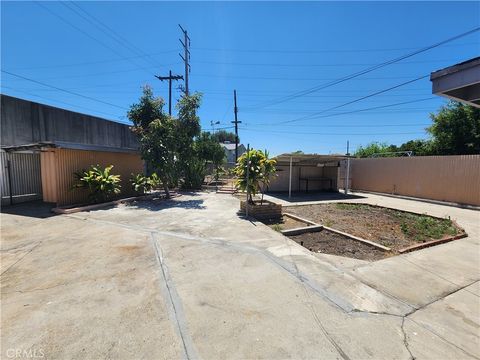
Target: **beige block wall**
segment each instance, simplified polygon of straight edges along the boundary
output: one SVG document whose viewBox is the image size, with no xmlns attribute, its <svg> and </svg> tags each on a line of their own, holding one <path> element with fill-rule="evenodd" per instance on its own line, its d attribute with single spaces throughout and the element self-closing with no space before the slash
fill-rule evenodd
<svg viewBox="0 0 480 360">
<path fill-rule="evenodd" d="M 43 198 L 45 202 L 54 202 L 58 206 L 84 203 L 88 202 L 88 193 L 82 189 L 72 189 L 75 179 L 74 172 L 80 171 L 84 169 L 88 169 L 91 165 L 99 165 L 103 167 L 110 165 L 114 165 L 112 173 L 121 175 L 121 184 L 122 196 L 128 196 L 134 194 L 128 181 L 132 173 L 143 173 L 143 161 L 138 154 L 110 152 L 78 150 L 66 149 L 48 149 L 41 152 L 41 160 L 42 182 Z"/>
<path fill-rule="evenodd" d="M 457 156 L 435 156 L 413 157 L 381 158 L 351 159 L 351 171 L 352 189 L 387 193 L 408 196 L 480 206 L 480 155 L 461 155 Z"/>
</svg>

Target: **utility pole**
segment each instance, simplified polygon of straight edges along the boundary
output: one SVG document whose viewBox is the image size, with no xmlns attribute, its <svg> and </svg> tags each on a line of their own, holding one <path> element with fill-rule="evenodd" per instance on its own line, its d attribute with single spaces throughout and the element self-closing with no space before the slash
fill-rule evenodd
<svg viewBox="0 0 480 360">
<path fill-rule="evenodd" d="M 173 75 L 172 77 L 172 72 L 170 69 L 169 74 L 169 76 L 165 76 L 165 77 L 155 75 L 156 78 L 163 82 L 164 80 L 168 80 L 169 82 L 169 114 L 171 117 L 172 113 L 172 80 L 183 80 L 183 76 L 179 75 Z"/>
<path fill-rule="evenodd" d="M 238 159 L 238 144 L 239 140 L 238 133 L 238 124 L 242 122 L 240 121 L 238 121 L 237 116 L 238 111 L 236 94 L 236 90 L 234 90 L 234 112 L 235 120 L 231 122 L 235 124 L 235 161 L 239 160 Z"/>
<path fill-rule="evenodd" d="M 190 53 L 189 48 L 191 44 L 186 30 L 184 30 L 182 26 L 179 23 L 179 26 L 184 36 L 184 40 L 179 39 L 184 49 L 184 55 L 179 54 L 179 55 L 182 59 L 184 61 L 185 67 L 185 95 L 189 96 L 189 73 L 191 69 L 191 67 L 189 63 L 190 59 Z"/>
</svg>

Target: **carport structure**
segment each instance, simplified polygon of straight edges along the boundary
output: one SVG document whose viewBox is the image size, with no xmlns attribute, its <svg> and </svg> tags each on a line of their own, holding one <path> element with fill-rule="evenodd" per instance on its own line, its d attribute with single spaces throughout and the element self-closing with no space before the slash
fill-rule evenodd
<svg viewBox="0 0 480 360">
<path fill-rule="evenodd" d="M 292 192 L 327 191 L 338 191 L 341 180 L 341 176 L 340 171 L 342 162 L 345 163 L 349 156 L 338 155 L 302 154 L 286 153 L 275 157 L 277 172 L 277 176 L 273 178 L 269 186 L 269 191 L 278 192 L 288 192 L 290 198 Z"/>
<path fill-rule="evenodd" d="M 430 79 L 432 82 L 432 93 L 436 95 L 442 96 L 480 108 L 480 56 L 467 61 L 439 70 L 431 73 Z"/>
</svg>

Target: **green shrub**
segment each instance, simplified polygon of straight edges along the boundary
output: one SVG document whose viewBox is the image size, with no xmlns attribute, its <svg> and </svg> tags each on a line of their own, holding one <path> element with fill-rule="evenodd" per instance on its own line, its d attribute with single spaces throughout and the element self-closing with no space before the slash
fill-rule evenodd
<svg viewBox="0 0 480 360">
<path fill-rule="evenodd" d="M 113 165 L 102 168 L 98 165 L 94 166 L 92 165 L 89 169 L 74 173 L 77 181 L 74 185 L 74 188 L 83 188 L 88 190 L 89 196 L 94 203 L 102 202 L 107 200 L 115 195 L 120 193 L 120 175 L 114 175 L 110 173 Z"/>
<path fill-rule="evenodd" d="M 200 189 L 204 181 L 206 174 L 206 170 L 205 166 L 204 161 L 194 158 L 192 158 L 185 167 L 184 172 L 184 176 L 182 186 L 182 188 L 187 189 Z"/>
<path fill-rule="evenodd" d="M 131 178 L 129 180 L 133 190 L 138 194 L 143 194 L 157 188 L 159 186 L 160 182 L 159 178 L 155 172 L 149 177 L 142 174 L 131 174 Z"/>
</svg>

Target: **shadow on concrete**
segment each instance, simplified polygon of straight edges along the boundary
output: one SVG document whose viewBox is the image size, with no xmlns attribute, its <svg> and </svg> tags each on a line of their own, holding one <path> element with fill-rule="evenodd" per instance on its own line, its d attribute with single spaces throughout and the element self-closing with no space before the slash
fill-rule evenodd
<svg viewBox="0 0 480 360">
<path fill-rule="evenodd" d="M 197 199 L 182 201 L 180 196 L 180 198 L 164 199 L 159 199 L 134 201 L 126 205 L 127 207 L 132 208 L 145 209 L 151 211 L 159 211 L 170 208 L 180 208 L 187 209 L 202 210 L 207 208 L 203 205 L 204 199 Z"/>
<path fill-rule="evenodd" d="M 6 206 L 1 206 L 1 214 L 8 214 L 22 216 L 38 218 L 48 218 L 56 215 L 52 211 L 56 204 L 41 202 L 43 201 L 33 201 L 31 202 L 27 202 Z"/>
<path fill-rule="evenodd" d="M 342 193 L 338 192 L 311 192 L 307 193 L 303 192 L 293 193 L 292 194 L 291 198 L 289 198 L 288 193 L 283 192 L 279 193 L 272 192 L 267 194 L 274 198 L 288 202 L 294 203 L 295 202 L 303 202 L 322 201 L 341 200 L 360 199 L 365 198 L 364 196 L 352 195 L 350 194 L 346 195 Z"/>
</svg>

